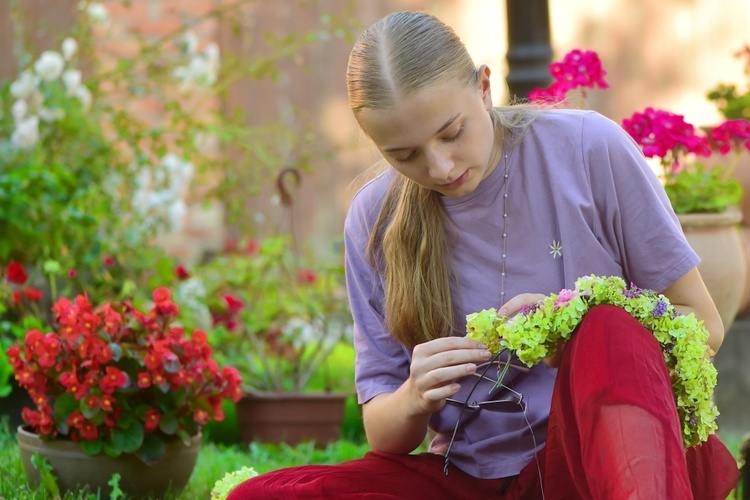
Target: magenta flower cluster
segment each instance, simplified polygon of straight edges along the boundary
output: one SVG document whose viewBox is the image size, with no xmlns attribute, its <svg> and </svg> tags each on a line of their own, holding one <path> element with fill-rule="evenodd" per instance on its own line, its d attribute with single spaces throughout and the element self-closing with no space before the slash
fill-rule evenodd
<svg viewBox="0 0 750 500">
<path fill-rule="evenodd" d="M 710 140 L 712 144 L 722 155 L 726 155 L 733 149 L 739 150 L 743 145 L 750 152 L 750 121 L 739 119 L 734 120 L 729 120 L 722 123 L 713 129 L 710 134 Z"/>
<path fill-rule="evenodd" d="M 571 90 L 581 87 L 592 88 L 596 86 L 604 90 L 610 86 L 605 80 L 606 72 L 603 68 L 597 52 L 591 51 L 584 51 L 576 49 L 566 54 L 563 60 L 549 65 L 549 69 L 554 80 L 552 84 L 544 89 L 537 88 L 530 92 L 528 97 L 530 102 L 555 103 L 564 100 L 567 93 Z"/>
<path fill-rule="evenodd" d="M 693 153 L 700 156 L 710 156 L 711 152 L 707 138 L 696 133 L 695 127 L 685 121 L 684 116 L 666 111 L 648 107 L 642 112 L 636 112 L 629 118 L 623 120 L 623 127 L 635 140 L 641 147 L 645 157 L 658 157 L 664 159 L 670 157 L 675 161 L 678 157 L 679 153 Z M 672 171 L 679 170 L 680 166 L 679 162 L 673 161 Z"/>
</svg>

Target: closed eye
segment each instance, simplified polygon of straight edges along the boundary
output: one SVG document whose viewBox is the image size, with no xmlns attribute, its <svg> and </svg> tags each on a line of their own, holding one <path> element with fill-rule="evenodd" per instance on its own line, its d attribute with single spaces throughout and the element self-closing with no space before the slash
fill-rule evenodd
<svg viewBox="0 0 750 500">
<path fill-rule="evenodd" d="M 395 158 L 395 157 L 392 159 L 398 163 L 406 163 L 411 161 L 415 159 L 417 155 L 417 151 L 413 150 L 407 157 L 401 158 Z"/>
<path fill-rule="evenodd" d="M 462 125 L 458 130 L 456 134 L 452 136 L 448 137 L 444 137 L 443 140 L 445 142 L 453 142 L 459 139 L 462 135 L 464 130 L 464 126 Z"/>
</svg>

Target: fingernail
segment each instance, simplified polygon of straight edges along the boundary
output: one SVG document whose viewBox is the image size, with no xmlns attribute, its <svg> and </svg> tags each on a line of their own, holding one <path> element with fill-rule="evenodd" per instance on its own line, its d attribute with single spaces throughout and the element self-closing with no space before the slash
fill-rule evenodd
<svg viewBox="0 0 750 500">
<path fill-rule="evenodd" d="M 506 316 L 507 312 L 507 310 L 503 308 L 499 310 L 498 315 L 501 316 Z"/>
<path fill-rule="evenodd" d="M 488 359 L 491 357 L 491 353 L 488 351 L 482 351 L 481 354 L 481 358 L 484 359 Z"/>
</svg>

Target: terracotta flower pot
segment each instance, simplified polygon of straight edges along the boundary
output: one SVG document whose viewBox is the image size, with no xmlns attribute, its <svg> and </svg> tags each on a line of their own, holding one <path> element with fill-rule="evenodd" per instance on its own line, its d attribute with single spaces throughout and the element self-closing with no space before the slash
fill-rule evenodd
<svg viewBox="0 0 750 500">
<path fill-rule="evenodd" d="M 722 213 L 690 214 L 680 214 L 678 217 L 688 242 L 702 260 L 698 268 L 720 314 L 726 331 L 730 328 L 739 310 L 745 293 L 747 278 L 747 265 L 739 230 L 742 214 L 738 207 L 731 207 Z"/>
<path fill-rule="evenodd" d="M 19 426 L 17 433 L 21 456 L 28 480 L 32 484 L 38 484 L 40 480 L 39 471 L 31 464 L 31 457 L 34 452 L 41 454 L 52 468 L 61 492 L 72 491 L 88 486 L 92 493 L 100 489 L 103 498 L 109 498 L 111 487 L 107 484 L 116 472 L 120 475 L 119 488 L 130 497 L 144 497 L 163 498 L 167 491 L 179 491 L 186 485 L 194 468 L 201 446 L 201 435 L 194 436 L 189 446 L 179 441 L 166 444 L 166 455 L 154 466 L 148 466 L 133 454 L 123 454 L 115 458 L 103 454 L 92 456 L 85 453 L 81 450 L 78 443 L 66 440 L 44 440 L 24 426 Z"/>
<path fill-rule="evenodd" d="M 345 402 L 348 395 L 343 393 L 254 393 L 245 395 L 237 404 L 237 419 L 243 442 L 258 441 L 272 443 L 286 443 L 292 445 L 314 440 L 317 446 L 324 446 L 339 439 L 345 412 Z"/>
</svg>

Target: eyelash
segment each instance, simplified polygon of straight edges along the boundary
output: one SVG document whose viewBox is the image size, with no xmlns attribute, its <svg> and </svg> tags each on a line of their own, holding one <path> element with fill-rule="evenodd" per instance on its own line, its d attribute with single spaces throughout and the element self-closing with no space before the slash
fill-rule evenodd
<svg viewBox="0 0 750 500">
<path fill-rule="evenodd" d="M 457 141 L 461 136 L 464 130 L 463 124 L 454 136 L 449 137 L 441 139 L 445 142 L 451 143 Z M 407 163 L 411 161 L 416 157 L 417 151 L 415 150 L 409 155 L 405 158 L 401 159 L 393 158 L 398 163 Z"/>
</svg>

